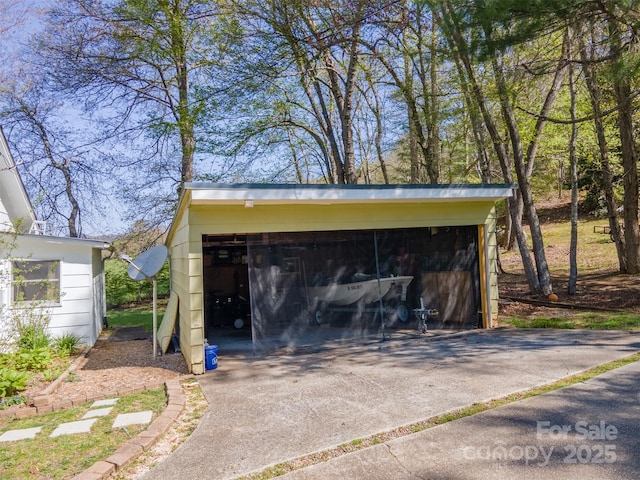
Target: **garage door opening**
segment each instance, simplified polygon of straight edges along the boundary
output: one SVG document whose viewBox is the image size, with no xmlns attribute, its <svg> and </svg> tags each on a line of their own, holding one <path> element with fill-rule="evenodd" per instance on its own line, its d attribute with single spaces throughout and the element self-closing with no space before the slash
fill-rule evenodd
<svg viewBox="0 0 640 480">
<path fill-rule="evenodd" d="M 227 236 L 203 235 L 205 334 L 208 341 L 226 350 L 251 348 L 257 351 L 319 346 L 338 341 L 381 339 L 389 335 L 415 335 L 418 331 L 418 317 L 414 312 L 420 308 L 438 310 L 427 320 L 429 329 L 468 329 L 482 326 L 477 226 L 375 230 L 271 233 Z"/>
<path fill-rule="evenodd" d="M 204 302 L 204 323 L 205 337 L 210 344 L 223 343 L 227 351 L 233 347 L 237 349 L 251 348 L 250 295 L 248 273 L 248 259 L 246 235 L 203 235 L 203 280 Z"/>
</svg>

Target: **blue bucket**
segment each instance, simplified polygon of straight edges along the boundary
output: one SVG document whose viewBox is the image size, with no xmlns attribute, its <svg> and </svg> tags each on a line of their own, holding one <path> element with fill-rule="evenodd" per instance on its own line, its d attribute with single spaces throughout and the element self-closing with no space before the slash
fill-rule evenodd
<svg viewBox="0 0 640 480">
<path fill-rule="evenodd" d="M 205 370 L 211 370 L 218 368 L 218 349 L 217 345 L 209 345 L 204 347 L 205 359 Z"/>
</svg>

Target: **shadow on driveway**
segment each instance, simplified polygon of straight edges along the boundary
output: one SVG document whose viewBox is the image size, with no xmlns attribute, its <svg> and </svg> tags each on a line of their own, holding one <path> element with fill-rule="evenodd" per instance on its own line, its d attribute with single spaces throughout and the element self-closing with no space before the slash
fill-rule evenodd
<svg viewBox="0 0 640 480">
<path fill-rule="evenodd" d="M 330 349 L 307 355 L 256 357 L 237 355 L 220 355 L 218 369 L 197 378 L 211 406 L 190 438 L 173 454 L 146 475 L 144 479 L 167 478 L 235 478 L 296 457 L 323 450 L 360 438 L 423 420 L 432 416 L 551 382 L 603 363 L 630 355 L 640 349 L 640 338 L 637 333 L 610 331 L 542 330 L 514 330 L 502 329 L 431 341 L 420 338 L 402 342 L 388 342 L 350 348 Z"/>
</svg>

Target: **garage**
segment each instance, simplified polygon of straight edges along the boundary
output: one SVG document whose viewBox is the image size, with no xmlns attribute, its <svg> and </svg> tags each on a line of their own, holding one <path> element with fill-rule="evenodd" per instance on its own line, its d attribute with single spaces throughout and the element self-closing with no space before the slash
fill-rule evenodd
<svg viewBox="0 0 640 480">
<path fill-rule="evenodd" d="M 495 203 L 511 195 L 511 185 L 342 185 L 247 185 L 187 184 L 168 237 L 173 295 L 179 299 L 178 318 L 180 346 L 193 373 L 203 373 L 203 348 L 206 343 L 218 345 L 220 355 L 238 348 L 259 353 L 306 351 L 327 345 L 397 338 L 418 333 L 421 319 L 429 329 L 459 330 L 490 327 L 497 315 L 497 288 L 495 223 Z"/>
</svg>

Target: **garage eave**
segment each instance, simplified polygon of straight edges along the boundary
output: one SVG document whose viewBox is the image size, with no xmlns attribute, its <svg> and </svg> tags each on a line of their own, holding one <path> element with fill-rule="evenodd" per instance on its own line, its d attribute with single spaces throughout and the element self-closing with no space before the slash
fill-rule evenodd
<svg viewBox="0 0 640 480">
<path fill-rule="evenodd" d="M 251 206 L 272 204 L 315 204 L 384 203 L 467 202 L 471 201 L 492 202 L 512 196 L 515 186 L 506 184 L 476 185 L 334 185 L 233 184 L 186 183 L 184 188 L 191 192 L 191 205 L 246 205 L 249 201 Z"/>
</svg>

